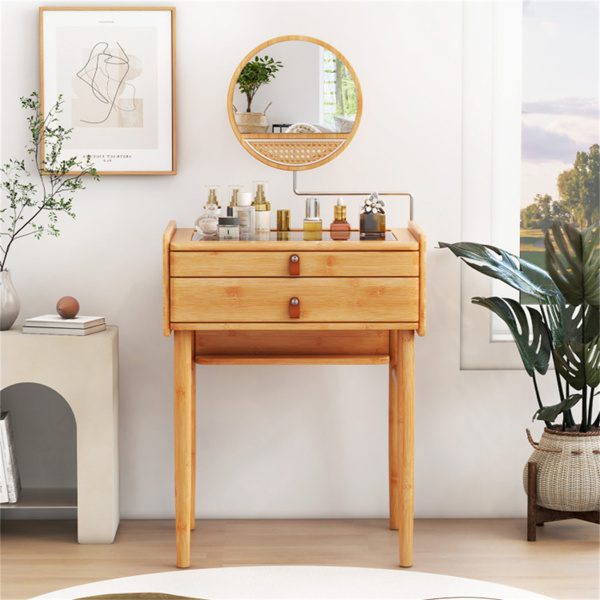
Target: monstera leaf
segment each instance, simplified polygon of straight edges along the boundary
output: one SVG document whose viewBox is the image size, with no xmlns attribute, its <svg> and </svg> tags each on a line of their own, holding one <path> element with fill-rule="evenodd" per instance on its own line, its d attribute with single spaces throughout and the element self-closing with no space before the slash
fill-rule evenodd
<svg viewBox="0 0 600 600">
<path fill-rule="evenodd" d="M 585 385 L 595 388 L 600 384 L 600 338 L 598 336 L 586 343 L 575 341 L 568 341 L 558 348 L 554 348 L 554 359 L 556 370 L 573 389 L 582 390 Z"/>
<path fill-rule="evenodd" d="M 547 271 L 562 293 L 569 304 L 580 305 L 584 300 L 597 309 L 600 305 L 600 229 L 596 224 L 580 232 L 573 225 L 555 220 L 550 231 L 546 232 L 545 239 Z"/>
<path fill-rule="evenodd" d="M 522 292 L 529 294 L 544 303 L 562 297 L 560 290 L 547 272 L 535 265 L 501 249 L 494 246 L 468 242 L 451 243 L 439 242 L 440 247 L 449 249 L 457 256 L 461 258 L 474 269 L 484 274 L 501 281 Z"/>
<path fill-rule="evenodd" d="M 476 297 L 471 300 L 476 305 L 484 306 L 500 317 L 508 326 L 519 351 L 524 366 L 530 376 L 534 376 L 534 369 L 543 375 L 547 371 L 552 349 L 551 341 L 548 329 L 544 323 L 541 314 L 536 310 L 528 306 L 527 310 L 530 318 L 528 321 L 526 310 L 514 299 L 494 297 L 488 298 Z"/>
<path fill-rule="evenodd" d="M 567 304 L 563 307 L 563 317 L 565 341 L 572 341 L 588 343 L 600 335 L 600 309 L 585 303 L 579 306 Z M 555 345 L 558 348 L 561 344 Z"/>
<path fill-rule="evenodd" d="M 600 229 L 594 225 L 580 232 L 571 224 L 555 221 L 545 237 L 546 253 L 546 264 L 549 273 L 563 294 L 568 303 L 563 310 L 563 320 L 566 339 L 560 344 L 555 344 L 554 357 L 557 371 L 573 389 L 583 390 L 584 386 L 597 387 L 600 383 Z"/>
<path fill-rule="evenodd" d="M 574 394 L 558 404 L 541 408 L 537 410 L 533 417 L 535 419 L 552 423 L 560 414 L 572 408 L 581 400 L 582 396 L 581 394 Z"/>
</svg>

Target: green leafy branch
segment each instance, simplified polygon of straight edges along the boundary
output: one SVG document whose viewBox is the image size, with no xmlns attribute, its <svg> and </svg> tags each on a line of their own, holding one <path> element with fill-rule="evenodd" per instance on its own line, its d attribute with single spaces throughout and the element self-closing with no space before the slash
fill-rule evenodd
<svg viewBox="0 0 600 600">
<path fill-rule="evenodd" d="M 38 183 L 34 184 L 25 160 L 11 158 L 1 166 L 2 179 L 1 188 L 5 201 L 0 211 L 1 228 L 0 233 L 0 271 L 5 270 L 8 254 L 16 240 L 31 236 L 40 239 L 43 235 L 60 236 L 57 226 L 58 216 L 62 212 L 74 219 L 73 196 L 77 190 L 84 189 L 83 178 L 88 174 L 98 181 L 98 175 L 89 155 L 83 161 L 73 157 L 62 159 L 64 142 L 70 138 L 73 129 L 65 129 L 59 122 L 58 116 L 62 111 L 62 95 L 44 117 L 39 96 L 35 91 L 30 96 L 21 98 L 21 106 L 31 112 L 27 118 L 30 137 L 26 150 L 35 166 L 35 173 Z"/>
<path fill-rule="evenodd" d="M 265 56 L 262 57 L 257 56 L 246 64 L 241 71 L 237 81 L 240 91 L 247 96 L 247 112 L 251 112 L 251 103 L 256 93 L 261 86 L 268 83 L 275 78 L 276 73 L 284 66 L 280 61 L 276 61 L 271 57 Z"/>
</svg>

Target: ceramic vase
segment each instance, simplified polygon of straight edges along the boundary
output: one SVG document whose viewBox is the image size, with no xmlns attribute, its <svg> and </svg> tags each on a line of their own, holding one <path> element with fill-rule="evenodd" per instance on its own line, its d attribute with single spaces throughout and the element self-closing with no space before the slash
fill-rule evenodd
<svg viewBox="0 0 600 600">
<path fill-rule="evenodd" d="M 4 331 L 10 329 L 14 323 L 20 311 L 20 301 L 11 278 L 11 272 L 8 270 L 2 270 L 0 273 L 0 330 Z"/>
</svg>

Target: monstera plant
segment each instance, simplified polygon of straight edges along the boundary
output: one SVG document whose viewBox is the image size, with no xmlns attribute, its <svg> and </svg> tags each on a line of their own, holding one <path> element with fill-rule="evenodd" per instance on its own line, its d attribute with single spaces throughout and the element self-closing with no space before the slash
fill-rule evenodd
<svg viewBox="0 0 600 600">
<path fill-rule="evenodd" d="M 508 327 L 516 344 L 526 371 L 532 379 L 538 404 L 534 418 L 545 421 L 548 428 L 562 415 L 562 430 L 588 432 L 600 425 L 600 413 L 594 413 L 594 401 L 600 381 L 600 230 L 597 224 L 582 231 L 567 223 L 555 221 L 545 236 L 546 270 L 492 245 L 463 242 L 453 244 L 440 242 L 440 247 L 448 248 L 471 267 L 487 276 L 500 280 L 536 301 L 537 305 L 523 304 L 511 298 L 491 297 L 474 297 L 473 303 L 487 308 L 501 318 Z M 535 374 L 546 375 L 550 365 L 554 366 L 559 401 L 546 406 L 542 401 Z M 577 424 L 573 414 L 575 410 L 582 416 Z"/>
</svg>

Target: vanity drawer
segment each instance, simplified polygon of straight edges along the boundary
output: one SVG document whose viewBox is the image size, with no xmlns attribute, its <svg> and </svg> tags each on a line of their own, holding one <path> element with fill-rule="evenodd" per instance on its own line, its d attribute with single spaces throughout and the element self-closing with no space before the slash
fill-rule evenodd
<svg viewBox="0 0 600 600">
<path fill-rule="evenodd" d="M 394 252 L 376 251 L 354 252 L 350 251 L 328 252 L 222 252 L 203 252 L 170 252 L 170 277 L 288 277 L 293 264 L 290 259 L 294 256 L 298 258 L 295 264 L 300 277 L 417 277 L 419 267 L 417 251 Z"/>
<path fill-rule="evenodd" d="M 395 278 L 353 278 L 349 277 L 331 278 L 184 278 L 172 277 L 170 283 L 170 321 L 181 323 L 221 322 L 225 323 L 250 322 L 417 322 L 419 317 L 419 297 L 418 278 L 411 277 Z M 299 318 L 290 318 L 290 301 L 293 297 L 299 300 Z"/>
</svg>

